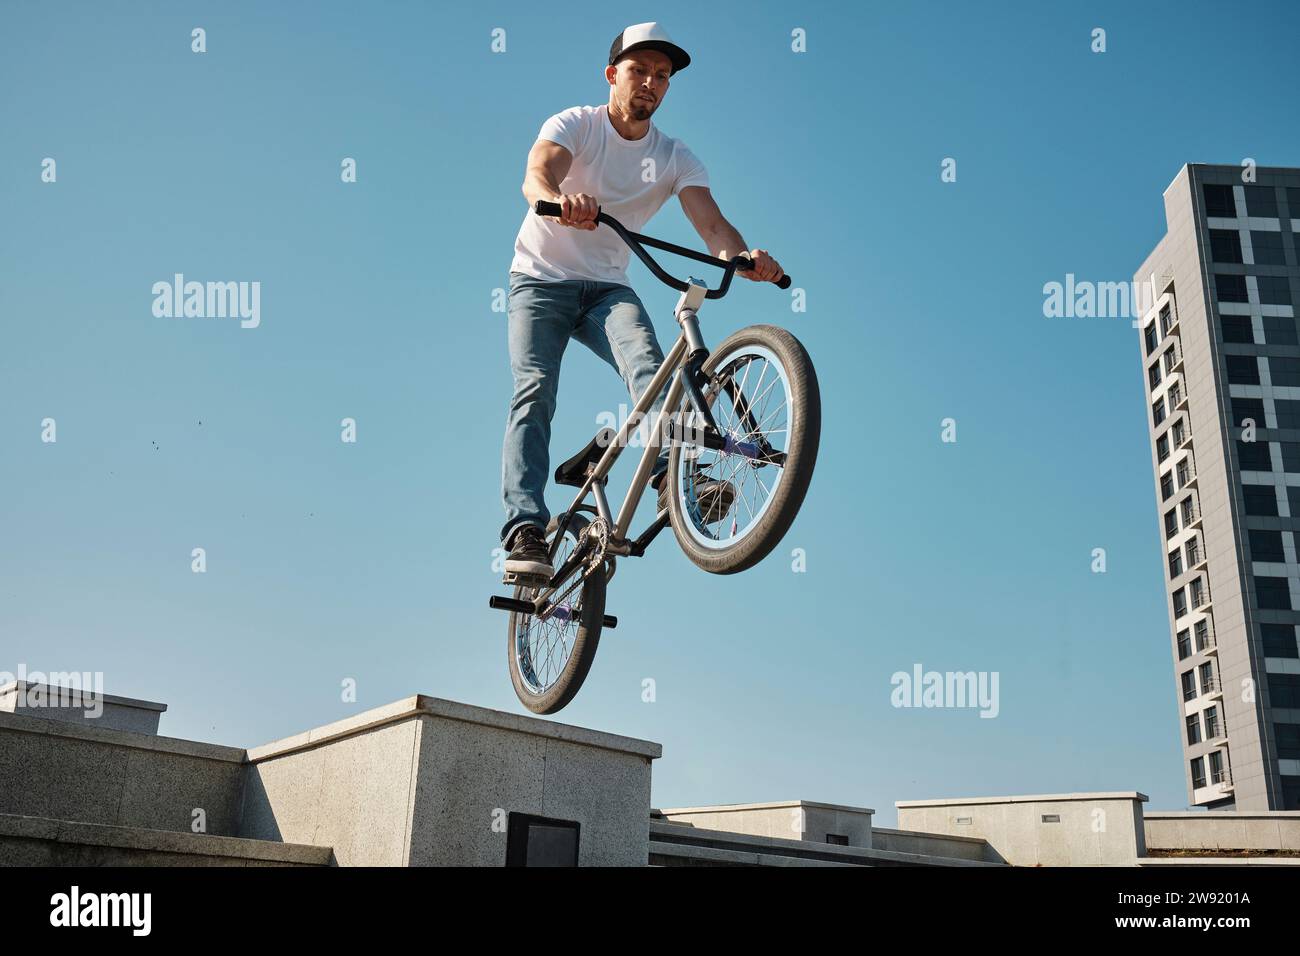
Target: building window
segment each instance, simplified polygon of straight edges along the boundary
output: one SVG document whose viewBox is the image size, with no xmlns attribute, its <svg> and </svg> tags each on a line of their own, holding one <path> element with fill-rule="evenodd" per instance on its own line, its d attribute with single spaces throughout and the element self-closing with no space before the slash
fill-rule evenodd
<svg viewBox="0 0 1300 956">
<path fill-rule="evenodd" d="M 1292 516 L 1300 516 L 1300 487 L 1288 485 L 1286 491 L 1288 501 L 1289 511 Z"/>
<path fill-rule="evenodd" d="M 1168 564 L 1171 581 L 1182 574 L 1183 569 L 1180 551 L 1176 550 L 1168 555 Z"/>
<path fill-rule="evenodd" d="M 1176 510 L 1171 510 L 1165 514 L 1164 519 L 1165 532 L 1167 539 L 1174 537 L 1179 531 Z"/>
<path fill-rule="evenodd" d="M 1286 258 L 1282 238 L 1282 232 L 1264 231 L 1250 231 L 1251 243 L 1254 261 L 1255 265 L 1286 265 Z"/>
<path fill-rule="evenodd" d="M 1167 336 L 1174 323 L 1173 314 L 1172 310 L 1168 304 L 1161 308 L 1159 318 L 1161 332 L 1163 336 Z"/>
<path fill-rule="evenodd" d="M 1237 218 L 1235 202 L 1232 187 L 1226 185 L 1204 184 L 1203 189 L 1207 217 L 1226 218 Z"/>
<path fill-rule="evenodd" d="M 1255 356 L 1235 355 L 1227 355 L 1226 362 L 1229 384 L 1238 384 L 1257 385 L 1261 384 L 1258 361 Z"/>
<path fill-rule="evenodd" d="M 1168 435 L 1161 435 L 1157 440 L 1156 445 L 1158 457 L 1158 462 L 1163 462 L 1169 457 L 1169 440 Z"/>
<path fill-rule="evenodd" d="M 1274 399 L 1274 410 L 1278 429 L 1300 429 L 1300 401 L 1284 399 Z"/>
<path fill-rule="evenodd" d="M 1162 500 L 1167 500 L 1173 495 L 1175 491 L 1173 475 L 1167 472 L 1160 477 L 1160 487 Z"/>
<path fill-rule="evenodd" d="M 1233 396 L 1231 400 L 1232 415 L 1235 424 L 1244 428 L 1249 420 L 1257 429 L 1266 427 L 1265 409 L 1261 399 L 1253 398 L 1244 398 Z"/>
<path fill-rule="evenodd" d="M 1245 185 L 1244 190 L 1248 217 L 1271 218 L 1278 218 L 1279 214 L 1275 190 L 1273 186 L 1251 185 Z"/>
<path fill-rule="evenodd" d="M 1273 562 L 1280 563 L 1286 561 L 1281 531 L 1250 529 L 1248 535 L 1252 561 Z"/>
<path fill-rule="evenodd" d="M 1249 316 L 1229 316 L 1220 316 L 1221 338 L 1226 343 L 1254 344 L 1254 337 L 1252 321 Z"/>
<path fill-rule="evenodd" d="M 1212 693 L 1218 690 L 1213 671 L 1213 666 L 1211 662 L 1205 662 L 1198 667 L 1200 681 L 1201 693 L 1206 694 Z"/>
<path fill-rule="evenodd" d="M 1184 589 L 1181 588 L 1173 593 L 1173 604 L 1175 619 L 1179 619 L 1187 614 L 1187 604 Z"/>
<path fill-rule="evenodd" d="M 1162 360 L 1166 374 L 1172 374 L 1177 361 L 1177 351 L 1176 347 L 1172 346 L 1163 354 Z"/>
<path fill-rule="evenodd" d="M 1190 701 L 1198 697 L 1197 692 L 1194 672 L 1189 670 L 1180 675 L 1183 698 L 1184 702 Z"/>
<path fill-rule="evenodd" d="M 1184 527 L 1190 526 L 1196 518 L 1196 513 L 1194 499 L 1189 497 L 1185 499 L 1181 502 L 1182 521 Z"/>
<path fill-rule="evenodd" d="M 1193 536 L 1187 542 L 1185 547 L 1187 560 L 1187 567 L 1191 568 L 1200 563 L 1200 559 L 1199 537 Z"/>
<path fill-rule="evenodd" d="M 1292 674 L 1270 673 L 1267 677 L 1267 685 L 1269 692 L 1269 705 L 1274 708 L 1300 709 L 1300 675 Z"/>
<path fill-rule="evenodd" d="M 1184 458 L 1176 465 L 1176 470 L 1179 487 L 1184 487 L 1188 484 L 1192 477 L 1190 462 L 1190 458 Z"/>
<path fill-rule="evenodd" d="M 1205 710 L 1204 714 L 1205 724 L 1205 735 L 1207 740 L 1212 740 L 1222 736 L 1217 708 L 1217 706 L 1211 706 Z"/>
<path fill-rule="evenodd" d="M 1150 325 L 1146 326 L 1144 333 L 1144 339 L 1146 347 L 1146 353 L 1148 356 L 1154 352 L 1158 344 L 1158 336 L 1154 320 Z"/>
<path fill-rule="evenodd" d="M 1239 264 L 1243 263 L 1242 250 L 1239 232 L 1235 230 L 1210 229 L 1211 255 L 1213 262 Z"/>
<path fill-rule="evenodd" d="M 1244 507 L 1247 515 L 1270 516 L 1278 516 L 1278 509 L 1276 491 L 1274 486 L 1266 485 L 1243 484 Z"/>
<path fill-rule="evenodd" d="M 1250 442 L 1236 441 L 1240 469 L 1244 471 L 1271 472 L 1273 468 L 1270 443 L 1266 441 L 1254 441 Z"/>
<path fill-rule="evenodd" d="M 1207 620 L 1203 619 L 1196 622 L 1194 628 L 1196 649 L 1199 653 L 1205 650 L 1210 646 L 1208 623 Z"/>
<path fill-rule="evenodd" d="M 1274 725 L 1275 738 L 1279 759 L 1300 759 L 1300 724 L 1278 723 Z"/>
<path fill-rule="evenodd" d="M 1173 443 L 1175 448 L 1179 447 L 1183 444 L 1186 431 L 1183 421 L 1178 421 L 1172 427 L 1172 435 Z"/>
<path fill-rule="evenodd" d="M 1154 425 L 1158 427 L 1166 419 L 1166 409 L 1164 399 L 1162 398 L 1156 401 L 1152 407 Z"/>
<path fill-rule="evenodd" d="M 1194 789 L 1199 789 L 1204 787 L 1206 783 L 1203 758 L 1199 757 L 1191 761 L 1192 784 Z"/>
<path fill-rule="evenodd" d="M 1266 658 L 1283 658 L 1294 659 L 1299 657 L 1294 624 L 1274 624 L 1264 623 L 1260 625 L 1263 653 Z"/>
<path fill-rule="evenodd" d="M 1169 409 L 1176 409 L 1181 402 L 1181 387 L 1179 383 L 1174 383 L 1169 389 L 1167 393 L 1168 398 L 1167 401 Z"/>
<path fill-rule="evenodd" d="M 1221 274 L 1214 275 L 1217 300 L 1221 302 L 1247 303 L 1249 301 L 1245 277 L 1241 275 Z"/>
<path fill-rule="evenodd" d="M 1190 584 L 1189 588 L 1192 608 L 1199 608 L 1206 603 L 1207 591 L 1203 578 L 1196 578 Z"/>
<path fill-rule="evenodd" d="M 1186 725 L 1187 741 L 1189 745 L 1194 745 L 1201 742 L 1199 714 L 1193 714 L 1186 717 Z"/>
<path fill-rule="evenodd" d="M 1216 784 L 1226 782 L 1227 776 L 1221 751 L 1214 751 L 1209 754 L 1210 778 L 1211 783 Z"/>
<path fill-rule="evenodd" d="M 1161 373 L 1160 362 L 1152 364 L 1149 369 L 1149 385 L 1153 391 L 1160 383 L 1162 379 Z"/>
<path fill-rule="evenodd" d="M 849 846 L 848 836 L 843 834 L 826 833 L 825 842 L 830 845 Z"/>
<path fill-rule="evenodd" d="M 1266 344 L 1271 345 L 1295 346 L 1300 344 L 1295 321 L 1293 317 L 1263 316 L 1261 320 Z"/>
<path fill-rule="evenodd" d="M 1190 634 L 1189 630 L 1182 630 L 1177 633 L 1177 651 L 1179 659 L 1184 660 L 1192 654 Z"/>
<path fill-rule="evenodd" d="M 1284 577 L 1264 576 L 1254 576 L 1254 582 L 1258 609 L 1288 610 L 1292 609 L 1288 583 L 1288 579 Z"/>
<path fill-rule="evenodd" d="M 1292 305 L 1292 300 L 1289 277 L 1285 276 L 1261 276 L 1256 276 L 1260 304 L 1265 305 Z"/>
</svg>

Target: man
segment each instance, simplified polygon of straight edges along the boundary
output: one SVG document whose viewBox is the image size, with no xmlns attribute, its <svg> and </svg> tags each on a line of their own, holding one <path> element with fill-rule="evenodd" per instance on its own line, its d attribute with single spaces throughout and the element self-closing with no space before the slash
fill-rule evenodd
<svg viewBox="0 0 1300 956">
<path fill-rule="evenodd" d="M 500 537 L 509 554 L 504 569 L 530 585 L 553 575 L 543 534 L 550 517 L 543 498 L 549 467 L 549 441 L 562 355 L 570 337 L 578 340 L 619 371 L 635 404 L 664 360 L 650 318 L 625 276 L 630 251 L 614 232 L 595 223 L 598 206 L 635 232 L 672 196 L 677 195 L 687 217 L 715 257 L 728 258 L 748 248 L 742 237 L 723 216 L 711 195 L 706 168 L 682 142 L 662 134 L 650 120 L 668 93 L 670 79 L 690 64 L 690 58 L 656 22 L 628 26 L 613 42 L 604 75 L 610 88 L 607 106 L 570 108 L 546 120 L 529 154 L 522 190 L 530 209 L 517 236 L 510 274 L 508 341 L 514 385 L 503 448 L 502 489 L 506 518 Z M 738 274 L 755 281 L 780 281 L 783 269 L 764 249 L 752 249 L 753 269 Z M 667 447 L 663 449 L 652 471 L 661 513 L 667 506 Z M 712 501 L 700 500 L 705 512 L 729 509 L 734 488 L 711 487 Z M 560 203 L 560 217 L 539 217 L 530 210 L 538 199 Z M 665 398 L 662 392 L 649 413 L 651 423 Z"/>
</svg>

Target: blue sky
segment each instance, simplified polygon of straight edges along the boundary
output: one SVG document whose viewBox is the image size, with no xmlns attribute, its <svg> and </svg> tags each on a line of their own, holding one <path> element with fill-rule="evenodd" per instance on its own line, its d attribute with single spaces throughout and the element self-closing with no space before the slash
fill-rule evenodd
<svg viewBox="0 0 1300 956">
<path fill-rule="evenodd" d="M 622 624 L 605 636 L 586 687 L 558 719 L 662 742 L 652 800 L 659 806 L 801 798 L 873 806 L 889 824 L 895 799 L 1141 788 L 1156 808 L 1186 805 L 1137 340 L 1126 320 L 1043 318 L 1043 284 L 1072 274 L 1097 281 L 1127 281 L 1165 229 L 1161 193 L 1186 161 L 1300 165 L 1294 7 L 1263 4 L 1247 22 L 1210 4 L 797 5 L 569 4 L 562 19 L 533 5 L 146 3 L 123 5 L 9 2 L 0 14 L 0 542 L 0 669 L 103 671 L 107 692 L 167 701 L 164 734 L 249 747 L 418 692 L 521 713 L 505 668 L 505 614 L 488 608 L 500 507 L 500 450 L 510 388 L 503 316 L 491 310 L 525 206 L 519 190 L 527 148 L 547 115 L 608 99 L 602 68 L 612 36 L 628 24 L 657 18 L 692 55 L 655 118 L 705 161 L 718 203 L 751 244 L 772 250 L 808 297 L 802 314 L 775 287 L 742 282 L 701 314 L 708 342 L 757 321 L 787 325 L 806 345 L 821 377 L 822 450 L 807 503 L 778 553 L 744 575 L 711 577 L 689 563 L 666 532 L 644 560 L 623 562 L 607 602 Z M 576 344 L 566 354 L 551 460 L 568 457 L 627 396 L 614 372 Z M 151 286 L 179 271 L 196 280 L 260 281 L 262 325 L 153 316 Z M 892 707 L 890 676 L 922 667 L 1000 673 L 1000 715 Z M 669 345 L 675 296 L 635 263 L 629 274 Z M 700 246 L 674 201 L 645 231 Z M 357 159 L 358 183 L 340 183 L 342 158 Z M 189 51 L 193 27 L 206 28 L 208 53 Z M 356 444 L 338 440 L 343 417 L 358 421 Z M 206 548 L 208 573 L 190 572 L 192 548 Z M 1107 30 L 1106 53 L 1089 51 L 1093 27 Z M 939 181 L 944 157 L 957 159 L 957 182 Z M 790 52 L 793 28 L 807 30 L 807 53 Z M 43 158 L 57 160 L 58 182 L 41 183 Z M 57 420 L 57 443 L 39 441 L 44 418 Z M 957 420 L 957 443 L 939 441 L 946 417 Z M 1107 549 L 1107 573 L 1089 570 L 1096 547 Z M 619 498 L 633 463 L 628 455 L 615 473 Z M 794 547 L 806 550 L 807 572 L 790 571 Z M 495 27 L 506 29 L 506 53 L 490 51 Z M 357 703 L 340 700 L 343 680 L 357 681 Z"/>
</svg>

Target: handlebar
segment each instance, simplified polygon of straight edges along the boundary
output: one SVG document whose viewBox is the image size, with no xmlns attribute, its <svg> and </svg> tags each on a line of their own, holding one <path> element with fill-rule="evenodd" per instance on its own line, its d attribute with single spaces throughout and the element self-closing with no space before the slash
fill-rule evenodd
<svg viewBox="0 0 1300 956">
<path fill-rule="evenodd" d="M 639 234 L 628 230 L 614 218 L 600 211 L 599 206 L 596 223 L 603 223 L 611 227 L 656 277 L 674 290 L 685 292 L 689 283 L 669 275 L 646 251 L 642 246 L 650 246 L 724 269 L 723 279 L 718 288 L 706 291 L 706 298 L 721 298 L 728 291 L 734 272 L 753 269 L 753 262 L 748 256 L 738 255 L 728 260 L 701 253 L 688 248 Z M 532 210 L 538 215 L 558 217 L 562 215 L 561 203 L 537 199 Z M 788 273 L 775 283 L 779 289 L 788 289 L 792 283 Z"/>
</svg>

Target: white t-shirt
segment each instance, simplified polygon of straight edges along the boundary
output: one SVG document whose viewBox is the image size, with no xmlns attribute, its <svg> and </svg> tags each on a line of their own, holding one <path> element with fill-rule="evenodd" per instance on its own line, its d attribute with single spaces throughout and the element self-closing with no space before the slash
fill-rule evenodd
<svg viewBox="0 0 1300 956">
<path fill-rule="evenodd" d="M 573 107 L 551 117 L 542 125 L 538 138 L 562 145 L 574 156 L 571 168 L 559 188 L 563 194 L 585 193 L 594 196 L 602 209 L 633 231 L 639 231 L 669 198 L 687 186 L 708 186 L 707 171 L 698 158 L 680 141 L 661 133 L 651 121 L 648 133 L 639 140 L 626 140 L 610 124 L 607 105 Z M 528 210 L 516 239 L 512 270 L 545 280 L 590 279 L 627 284 L 626 267 L 631 254 L 626 244 L 610 227 L 602 224 L 592 231 L 566 227 Z"/>
</svg>

